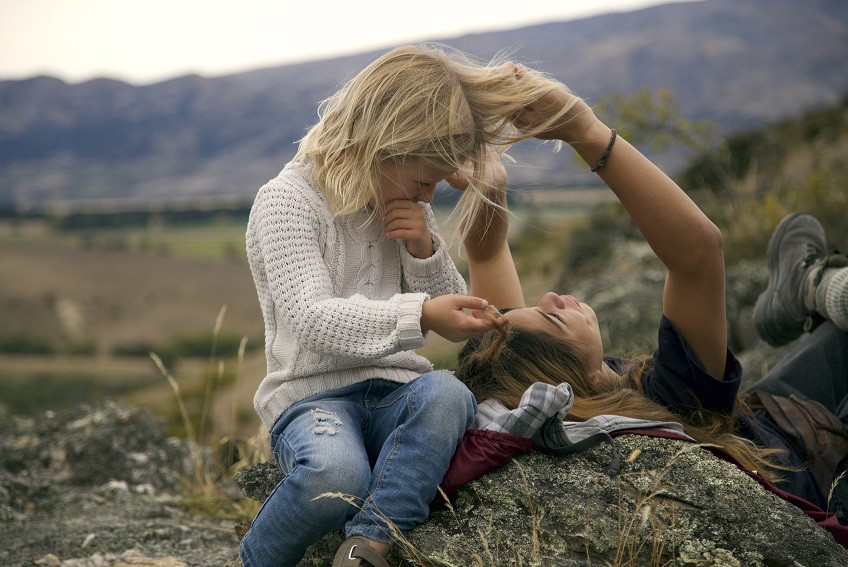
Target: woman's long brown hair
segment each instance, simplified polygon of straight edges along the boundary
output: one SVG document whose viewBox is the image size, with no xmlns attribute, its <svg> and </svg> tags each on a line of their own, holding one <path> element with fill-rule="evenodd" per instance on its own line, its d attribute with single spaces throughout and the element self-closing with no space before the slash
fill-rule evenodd
<svg viewBox="0 0 848 567">
<path fill-rule="evenodd" d="M 571 385 L 574 395 L 574 403 L 568 415 L 571 420 L 584 421 L 599 415 L 611 414 L 656 421 L 681 423 L 685 432 L 699 442 L 720 446 L 748 470 L 757 470 L 772 482 L 780 478 L 774 469 L 780 469 L 772 457 L 782 451 L 758 446 L 748 439 L 734 434 L 735 416 L 695 408 L 690 415 L 679 415 L 646 397 L 643 392 L 640 377 L 650 363 L 650 357 L 645 357 L 627 363 L 622 379 L 615 387 L 600 391 L 590 379 L 587 355 L 578 343 L 556 338 L 544 333 L 522 330 L 506 323 L 482 337 L 468 342 L 460 352 L 456 374 L 474 394 L 478 401 L 494 398 L 509 408 L 516 408 L 526 389 L 536 381 L 556 385 L 566 382 Z"/>
</svg>

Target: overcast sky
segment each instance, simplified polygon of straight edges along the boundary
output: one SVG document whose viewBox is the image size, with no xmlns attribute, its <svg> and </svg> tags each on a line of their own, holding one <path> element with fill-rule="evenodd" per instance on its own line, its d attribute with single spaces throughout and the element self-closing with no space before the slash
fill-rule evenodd
<svg viewBox="0 0 848 567">
<path fill-rule="evenodd" d="M 572 19 L 613 11 L 629 11 L 669 0 L 484 0 L 316 0 L 238 0 L 0 0 L 0 79 L 21 78 L 44 73 L 76 82 L 104 75 L 142 85 L 189 73 L 213 76 L 268 66 L 364 51 L 400 43 L 453 37 L 464 33 L 513 28 L 536 23 Z"/>
</svg>

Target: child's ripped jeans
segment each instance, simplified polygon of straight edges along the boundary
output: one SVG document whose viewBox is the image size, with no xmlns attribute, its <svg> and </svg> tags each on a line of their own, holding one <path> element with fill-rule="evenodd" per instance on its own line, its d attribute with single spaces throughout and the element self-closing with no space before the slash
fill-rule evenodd
<svg viewBox="0 0 848 567">
<path fill-rule="evenodd" d="M 283 412 L 271 432 L 271 446 L 278 464 L 287 475 L 276 487 L 265 501 L 240 545 L 242 564 L 249 567 L 294 566 L 309 546 L 330 531 L 344 526 L 346 536 L 361 535 L 374 540 L 388 542 L 396 540 L 396 536 L 423 522 L 456 448 L 476 411 L 476 402 L 469 390 L 449 372 L 433 371 L 405 384 L 373 379 L 316 395 L 297 402 Z"/>
</svg>

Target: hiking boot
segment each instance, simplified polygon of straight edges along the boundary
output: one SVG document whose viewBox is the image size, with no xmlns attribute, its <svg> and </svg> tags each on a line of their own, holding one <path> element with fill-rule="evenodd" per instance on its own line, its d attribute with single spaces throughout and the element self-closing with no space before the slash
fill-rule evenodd
<svg viewBox="0 0 848 567">
<path fill-rule="evenodd" d="M 768 265 L 770 273 L 767 289 L 758 297 L 753 314 L 754 325 L 760 337 L 772 346 L 780 346 L 788 343 L 799 337 L 804 331 L 809 331 L 824 320 L 815 310 L 815 291 L 829 256 L 825 252 L 827 246 L 825 232 L 819 221 L 810 213 L 801 212 L 788 215 L 779 223 L 772 236 L 768 248 Z"/>
<path fill-rule="evenodd" d="M 346 539 L 337 551 L 333 560 L 332 567 L 390 567 L 385 558 L 369 545 L 365 537 L 361 536 L 353 536 Z"/>
</svg>

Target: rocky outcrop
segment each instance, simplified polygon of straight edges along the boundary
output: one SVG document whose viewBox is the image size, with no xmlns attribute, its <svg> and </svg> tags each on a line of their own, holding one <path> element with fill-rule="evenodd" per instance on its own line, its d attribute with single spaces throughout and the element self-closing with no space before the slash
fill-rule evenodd
<svg viewBox="0 0 848 567">
<path fill-rule="evenodd" d="M 611 476 L 609 445 L 567 457 L 534 452 L 474 481 L 459 491 L 451 506 L 435 510 L 425 524 L 413 529 L 393 552 L 394 564 L 454 567 L 473 565 L 551 565 L 571 567 L 594 565 L 656 565 L 789 566 L 832 567 L 848 565 L 848 553 L 798 509 L 770 493 L 734 466 L 693 445 L 675 441 L 627 435 L 615 439 L 621 455 L 632 455 L 618 476 Z M 283 475 L 268 463 L 248 470 L 237 481 L 251 497 L 262 499 Z M 341 534 L 332 533 L 312 547 L 299 566 L 325 566 L 341 541 Z"/>
<path fill-rule="evenodd" d="M 65 412 L 48 412 L 28 417 L 10 417 L 0 413 L 0 565 L 7 566 L 115 567 L 130 565 L 169 566 L 222 566 L 235 558 L 238 540 L 233 529 L 233 521 L 190 515 L 183 506 L 184 482 L 192 477 L 194 459 L 189 443 L 183 439 L 167 439 L 163 421 L 144 410 L 107 401 L 96 405 L 81 405 Z M 194 451 L 202 459 L 206 453 Z"/>
<path fill-rule="evenodd" d="M 604 445 L 580 454 L 565 456 L 537 453 L 522 457 L 460 489 L 450 506 L 440 506 L 393 551 L 393 564 L 402 566 L 529 565 L 567 566 L 608 564 L 648 565 L 673 561 L 678 565 L 699 564 L 742 566 L 832 566 L 848 564 L 848 553 L 797 509 L 767 492 L 735 467 L 690 444 L 625 435 L 615 440 L 620 455 L 630 457 L 617 477 L 610 474 L 611 447 Z M 191 470 L 191 450 L 185 441 L 167 440 L 161 423 L 147 412 L 111 402 L 18 419 L 0 414 L 0 563 L 5 566 L 114 567 L 126 565 L 175 566 L 224 566 L 236 559 L 237 540 L 231 519 L 221 520 L 185 512 L 182 481 Z M 265 463 L 242 472 L 238 480 L 245 493 L 261 501 L 283 476 L 273 464 Z M 300 566 L 325 567 L 343 537 L 333 532 L 309 549 Z"/>
<path fill-rule="evenodd" d="M 165 439 L 164 423 L 146 411 L 109 402 L 97 406 L 81 405 L 69 411 L 59 413 L 47 412 L 36 416 L 0 419 L 0 520 L 10 520 L 23 511 L 48 507 L 58 498 L 61 486 L 100 486 L 117 479 L 138 492 L 177 491 L 183 478 L 193 470 L 188 441 L 181 439 Z"/>
<path fill-rule="evenodd" d="M 616 243 L 609 263 L 617 268 L 584 279 L 567 288 L 570 293 L 592 306 L 598 315 L 606 352 L 619 356 L 652 352 L 656 347 L 658 325 L 662 312 L 662 292 L 665 280 L 666 270 L 644 240 L 623 240 Z M 753 308 L 759 295 L 766 287 L 768 280 L 768 270 L 764 260 L 747 260 L 738 263 L 727 270 L 726 281 L 728 344 L 743 365 L 743 389 L 760 378 L 791 349 L 792 345 L 776 349 L 766 344 L 758 337 L 752 321 Z"/>
</svg>

